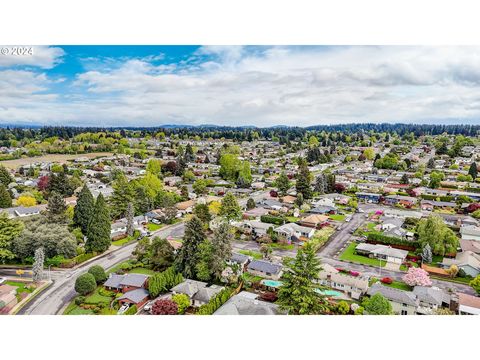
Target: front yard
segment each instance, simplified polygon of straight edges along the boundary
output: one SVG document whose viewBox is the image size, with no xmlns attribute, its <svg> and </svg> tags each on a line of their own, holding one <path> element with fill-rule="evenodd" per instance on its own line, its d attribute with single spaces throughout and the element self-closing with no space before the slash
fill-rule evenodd
<svg viewBox="0 0 480 360">
<path fill-rule="evenodd" d="M 377 259 L 371 258 L 364 256 L 355 254 L 355 251 L 357 244 L 353 242 L 348 245 L 348 246 L 340 256 L 339 259 L 345 261 L 368 265 L 378 267 L 384 267 L 386 263 L 387 262 L 383 261 Z"/>
<path fill-rule="evenodd" d="M 251 256 L 253 258 L 257 260 L 261 260 L 263 257 L 263 255 L 259 252 L 254 251 L 250 250 L 240 250 L 239 253 L 247 256 Z"/>
<path fill-rule="evenodd" d="M 310 241 L 313 245 L 316 251 L 317 251 L 325 244 L 335 231 L 334 228 L 330 227 L 331 226 L 326 226 L 320 230 L 316 230 L 314 234 L 314 235 Z"/>
<path fill-rule="evenodd" d="M 26 297 L 35 290 L 36 286 L 32 283 L 21 282 L 17 281 L 6 281 L 5 284 L 16 287 L 16 297 L 18 302 L 19 302 Z"/>
<path fill-rule="evenodd" d="M 161 224 L 148 223 L 147 225 L 147 229 L 152 232 L 160 229 L 165 225 Z"/>
<path fill-rule="evenodd" d="M 336 214 L 332 214 L 334 215 L 329 215 L 329 218 L 332 220 L 341 222 L 345 220 L 346 216 L 347 215 Z"/>
</svg>

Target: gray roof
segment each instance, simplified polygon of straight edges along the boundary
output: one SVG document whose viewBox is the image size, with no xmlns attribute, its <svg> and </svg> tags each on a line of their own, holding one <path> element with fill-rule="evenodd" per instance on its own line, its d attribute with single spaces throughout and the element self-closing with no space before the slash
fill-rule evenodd
<svg viewBox="0 0 480 360">
<path fill-rule="evenodd" d="M 249 256 L 242 254 L 236 253 L 232 253 L 232 255 L 230 259 L 232 262 L 236 262 L 237 263 L 242 264 L 249 260 L 250 258 Z"/>
<path fill-rule="evenodd" d="M 414 293 L 409 291 L 406 291 L 390 287 L 385 286 L 378 283 L 376 283 L 368 289 L 367 294 L 371 296 L 377 293 L 379 293 L 389 300 L 398 303 L 402 303 L 413 306 L 418 306 L 418 301 Z"/>
<path fill-rule="evenodd" d="M 432 287 L 414 286 L 413 292 L 421 302 L 423 302 L 440 306 L 444 303 L 450 304 L 450 295 L 441 289 Z"/>
<path fill-rule="evenodd" d="M 197 293 L 193 296 L 193 299 L 198 301 L 207 302 L 222 290 L 224 289 L 224 287 L 213 285 L 211 285 L 213 286 L 200 288 Z"/>
<path fill-rule="evenodd" d="M 114 288 L 120 288 L 120 286 L 121 282 L 125 275 L 111 274 L 104 284 L 104 286 Z"/>
<path fill-rule="evenodd" d="M 248 264 L 248 269 L 256 271 L 259 271 L 264 273 L 277 274 L 282 270 L 282 266 L 281 265 L 272 263 L 267 261 L 259 260 L 254 260 Z"/>
<path fill-rule="evenodd" d="M 275 315 L 282 314 L 277 305 L 268 302 L 256 300 L 257 296 L 258 295 L 244 291 L 243 291 L 238 294 L 233 296 L 214 313 L 214 315 Z"/>
<path fill-rule="evenodd" d="M 121 296 L 118 300 L 126 299 L 131 301 L 135 303 L 138 303 L 145 299 L 145 298 L 149 296 L 149 292 L 145 289 L 144 288 L 140 288 L 130 291 L 126 292 L 125 294 Z"/>
<path fill-rule="evenodd" d="M 177 285 L 170 290 L 173 292 L 178 293 L 185 294 L 191 298 L 202 288 L 206 287 L 208 283 L 193 280 L 189 279 L 188 279 L 183 282 Z"/>
<path fill-rule="evenodd" d="M 112 274 L 107 280 L 104 284 L 104 286 L 115 288 L 119 288 L 124 286 L 142 287 L 148 277 L 147 275 L 139 274 L 126 274 L 124 275 Z"/>
</svg>

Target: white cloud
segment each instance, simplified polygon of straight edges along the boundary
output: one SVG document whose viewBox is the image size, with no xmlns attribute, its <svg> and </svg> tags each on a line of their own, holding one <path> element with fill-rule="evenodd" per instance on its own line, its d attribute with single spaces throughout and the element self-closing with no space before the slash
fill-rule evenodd
<svg viewBox="0 0 480 360">
<path fill-rule="evenodd" d="M 1 46 L 2 49 L 7 49 L 7 53 L 0 55 L 0 67 L 23 66 L 31 66 L 46 69 L 51 69 L 57 64 L 61 62 L 61 59 L 64 54 L 64 50 L 58 47 L 38 46 Z M 13 48 L 32 48 L 31 55 L 28 51 L 19 55 L 14 52 Z"/>
<path fill-rule="evenodd" d="M 124 125 L 153 126 L 168 123 L 247 125 L 267 126 L 280 124 L 305 126 L 326 123 L 399 121 L 412 122 L 431 121 L 437 119 L 459 119 L 472 121 L 480 116 L 480 47 L 280 47 L 267 48 L 221 47 L 201 47 L 187 63 L 156 65 L 149 59 L 127 59 L 116 66 L 102 67 L 79 74 L 71 87 L 72 95 L 57 99 L 55 92 L 42 91 L 52 82 L 43 75 L 29 75 L 10 87 L 18 87 L 24 103 L 15 103 L 6 109 L 7 100 L 15 97 L 13 93 L 6 95 L 0 92 L 0 122 L 15 119 L 35 120 L 44 123 L 62 123 L 91 125 L 120 126 Z M 2 87 L 2 76 L 0 72 L 0 90 Z M 3 75 L 10 79 L 12 73 Z M 32 100 L 27 102 L 29 92 Z M 48 95 L 43 102 L 38 100 Z"/>
</svg>

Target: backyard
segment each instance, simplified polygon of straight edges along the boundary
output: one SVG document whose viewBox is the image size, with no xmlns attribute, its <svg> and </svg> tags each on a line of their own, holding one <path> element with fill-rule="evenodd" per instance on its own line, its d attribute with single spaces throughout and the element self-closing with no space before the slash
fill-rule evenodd
<svg viewBox="0 0 480 360">
<path fill-rule="evenodd" d="M 340 221 L 340 222 L 345 220 L 346 216 L 347 215 L 339 214 L 332 214 L 334 215 L 329 215 L 329 218 L 332 220 L 336 221 Z"/>
<path fill-rule="evenodd" d="M 360 255 L 355 254 L 355 251 L 357 244 L 353 242 L 348 245 L 348 246 L 340 256 L 340 260 L 347 261 L 362 264 L 379 267 L 377 266 L 384 267 L 386 263 L 387 262 L 379 260 Z"/>
<path fill-rule="evenodd" d="M 317 251 L 327 242 L 330 237 L 335 231 L 332 227 L 328 226 L 326 226 L 320 230 L 316 230 L 310 242 L 312 244 L 316 251 Z"/>
<path fill-rule="evenodd" d="M 240 250 L 239 253 L 247 256 L 251 256 L 253 258 L 257 260 L 261 260 L 263 257 L 264 256 L 260 253 L 255 251 L 249 250 Z"/>
</svg>

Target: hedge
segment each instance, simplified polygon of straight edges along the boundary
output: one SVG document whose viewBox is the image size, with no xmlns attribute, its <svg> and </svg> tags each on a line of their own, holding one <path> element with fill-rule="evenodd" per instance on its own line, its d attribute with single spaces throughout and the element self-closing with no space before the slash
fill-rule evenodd
<svg viewBox="0 0 480 360">
<path fill-rule="evenodd" d="M 199 315 L 211 315 L 216 311 L 226 302 L 227 302 L 233 293 L 233 289 L 226 288 L 222 290 L 212 298 L 211 298 L 209 302 L 203 305 L 201 305 L 197 313 Z"/>
<path fill-rule="evenodd" d="M 388 236 L 381 234 L 373 233 L 369 233 L 366 240 L 370 243 L 376 243 L 390 245 L 407 250 L 414 250 L 420 247 L 420 243 L 408 241 L 400 238 Z"/>
<path fill-rule="evenodd" d="M 132 306 L 131 305 L 123 315 L 135 315 L 138 311 L 137 306 L 135 305 Z"/>
<path fill-rule="evenodd" d="M 265 223 L 269 223 L 277 225 L 283 225 L 285 222 L 286 221 L 282 218 L 269 215 L 262 215 L 260 219 L 261 219 L 261 221 Z"/>
<path fill-rule="evenodd" d="M 87 253 L 81 254 L 73 258 L 69 259 L 64 259 L 59 265 L 59 267 L 66 268 L 70 268 L 87 261 L 98 255 L 96 252 L 92 252 L 94 253 Z"/>
</svg>

